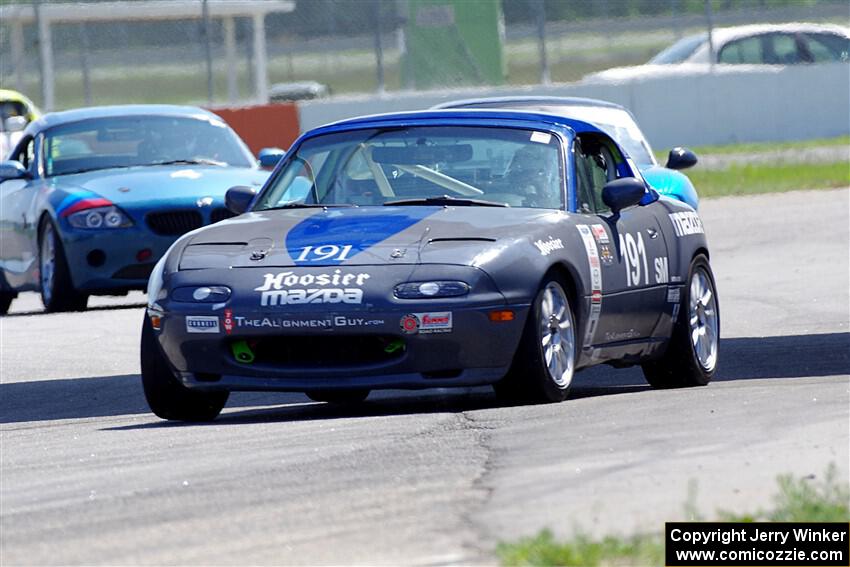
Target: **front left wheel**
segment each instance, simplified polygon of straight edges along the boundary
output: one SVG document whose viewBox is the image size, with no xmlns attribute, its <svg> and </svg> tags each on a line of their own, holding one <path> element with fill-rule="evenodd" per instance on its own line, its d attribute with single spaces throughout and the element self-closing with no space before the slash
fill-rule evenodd
<svg viewBox="0 0 850 567">
<path fill-rule="evenodd" d="M 86 309 L 88 299 L 88 295 L 74 289 L 62 243 L 52 222 L 47 218 L 42 224 L 39 233 L 39 261 L 41 296 L 45 310 L 49 312 L 80 311 Z"/>
<path fill-rule="evenodd" d="M 567 398 L 575 369 L 576 357 L 576 342 L 575 319 L 570 301 L 561 282 L 556 278 L 550 278 L 543 283 L 530 310 L 521 341 L 512 366 L 507 376 L 494 386 L 497 395 L 507 401 L 560 402 Z"/>
<path fill-rule="evenodd" d="M 208 392 L 191 390 L 180 383 L 164 356 L 154 334 L 149 318 L 145 314 L 141 337 L 141 375 L 145 397 L 153 413 L 162 419 L 186 421 L 210 421 L 219 415 L 229 396 L 229 391 L 218 391 Z"/>
</svg>

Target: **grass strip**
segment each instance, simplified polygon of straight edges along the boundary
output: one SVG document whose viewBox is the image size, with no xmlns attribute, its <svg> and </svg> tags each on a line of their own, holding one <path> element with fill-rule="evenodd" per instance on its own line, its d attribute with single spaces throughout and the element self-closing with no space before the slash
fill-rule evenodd
<svg viewBox="0 0 850 567">
<path fill-rule="evenodd" d="M 568 540 L 558 541 L 550 530 L 543 530 L 535 536 L 524 538 L 514 542 L 500 543 L 495 551 L 503 566 L 509 566 L 577 566 L 664 565 L 664 543 L 662 533 L 639 534 L 628 537 L 609 535 L 600 540 L 594 539 L 579 531 Z M 749 513 L 718 512 L 719 521 L 753 522 L 758 521 L 783 522 L 850 522 L 850 490 L 846 482 L 839 481 L 836 467 L 832 464 L 821 482 L 814 482 L 810 477 L 796 478 L 790 475 L 784 475 L 777 478 L 779 490 L 773 499 L 773 508 Z M 694 513 L 692 501 L 685 504 L 686 516 L 702 520 L 701 515 Z"/>
<path fill-rule="evenodd" d="M 717 170 L 690 170 L 686 172 L 701 198 L 736 195 L 746 195 L 795 190 L 836 188 L 850 186 L 850 161 L 842 161 L 828 164 L 790 164 L 770 163 L 746 165 L 734 164 L 725 169 Z"/>
<path fill-rule="evenodd" d="M 841 137 L 804 140 L 781 142 L 767 142 L 745 143 L 716 146 L 699 146 L 691 148 L 698 156 L 702 154 L 726 154 L 749 153 L 760 153 L 793 149 L 807 149 L 820 147 L 839 146 L 850 146 L 850 136 L 841 136 Z M 664 157 L 666 160 L 666 153 Z"/>
</svg>

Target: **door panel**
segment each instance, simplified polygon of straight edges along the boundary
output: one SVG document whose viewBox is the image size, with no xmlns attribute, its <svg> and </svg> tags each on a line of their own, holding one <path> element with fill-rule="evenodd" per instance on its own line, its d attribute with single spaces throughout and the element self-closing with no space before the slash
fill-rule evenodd
<svg viewBox="0 0 850 567">
<path fill-rule="evenodd" d="M 598 252 L 602 281 L 602 315 L 593 338 L 593 344 L 597 345 L 650 338 L 666 299 L 666 284 L 669 279 L 669 265 L 667 248 L 655 215 L 649 210 L 653 205 L 633 207 L 623 211 L 615 223 L 610 216 L 597 216 L 598 222 L 593 223 L 590 227 Z"/>
</svg>

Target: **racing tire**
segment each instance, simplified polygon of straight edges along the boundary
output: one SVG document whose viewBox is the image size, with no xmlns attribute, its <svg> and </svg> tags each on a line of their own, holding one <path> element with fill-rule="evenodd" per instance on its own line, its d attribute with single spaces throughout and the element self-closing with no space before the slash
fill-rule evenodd
<svg viewBox="0 0 850 567">
<path fill-rule="evenodd" d="M 316 402 L 325 402 L 335 404 L 356 404 L 365 401 L 371 391 L 367 389 L 346 389 L 344 390 L 317 390 L 306 392 L 307 397 Z"/>
<path fill-rule="evenodd" d="M 39 279 L 42 303 L 47 312 L 81 311 L 86 309 L 88 298 L 87 294 L 81 293 L 74 289 L 67 262 L 60 238 L 58 238 L 56 228 L 49 219 L 42 222 L 39 232 Z"/>
<path fill-rule="evenodd" d="M 163 419 L 195 422 L 210 421 L 219 415 L 229 396 L 229 391 L 194 391 L 182 385 L 173 372 L 161 350 L 148 317 L 145 315 L 142 329 L 140 353 L 141 357 L 141 375 L 143 388 L 146 400 L 153 413 Z"/>
<path fill-rule="evenodd" d="M 576 337 L 575 318 L 572 306 L 563 286 L 557 278 L 548 278 L 542 285 L 531 307 L 514 361 L 506 377 L 493 386 L 498 397 L 507 402 L 521 401 L 536 402 L 559 402 L 567 399 L 575 370 L 576 356 Z"/>
<path fill-rule="evenodd" d="M 17 297 L 17 293 L 13 292 L 0 292 L 0 315 L 4 315 L 8 313 L 10 307 L 13 300 Z"/>
<path fill-rule="evenodd" d="M 647 381 L 653 388 L 664 389 L 707 385 L 712 379 L 716 369 L 719 347 L 720 321 L 719 305 L 713 273 L 705 255 L 699 254 L 691 262 L 687 283 L 681 295 L 679 311 L 668 347 L 662 357 L 642 364 L 643 373 Z"/>
</svg>

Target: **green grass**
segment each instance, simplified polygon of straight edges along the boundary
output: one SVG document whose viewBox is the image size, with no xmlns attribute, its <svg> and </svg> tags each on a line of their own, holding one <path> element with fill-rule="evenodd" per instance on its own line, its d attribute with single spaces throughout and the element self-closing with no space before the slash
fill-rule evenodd
<svg viewBox="0 0 850 567">
<path fill-rule="evenodd" d="M 734 144 L 718 146 L 700 146 L 692 148 L 697 155 L 708 154 L 759 153 L 791 149 L 807 149 L 819 147 L 838 146 L 850 146 L 850 136 L 842 136 L 842 137 L 781 142 L 766 142 Z M 666 159 L 666 153 L 663 157 Z"/>
<path fill-rule="evenodd" d="M 568 540 L 557 541 L 550 530 L 544 530 L 535 536 L 508 543 L 499 543 L 496 553 L 502 564 L 508 566 L 531 565 L 549 566 L 560 565 L 578 565 L 590 567 L 616 565 L 663 565 L 664 557 L 663 537 L 660 533 L 640 534 L 627 537 L 609 535 L 598 541 L 580 532 Z M 780 476 L 777 480 L 779 491 L 774 497 L 772 509 L 745 514 L 720 511 L 717 516 L 722 521 L 822 522 L 850 522 L 850 488 L 838 478 L 837 469 L 832 464 L 821 482 L 813 482 L 806 478 L 795 478 L 790 475 Z M 702 516 L 695 509 L 691 492 L 685 505 L 685 516 L 702 522 Z"/>
<path fill-rule="evenodd" d="M 743 195 L 806 189 L 824 189 L 850 186 L 850 161 L 824 164 L 781 164 L 775 163 L 744 165 L 733 165 L 721 170 L 704 170 L 694 169 L 686 172 L 696 188 L 700 198 L 735 195 Z"/>
<path fill-rule="evenodd" d="M 609 536 L 599 541 L 593 540 L 586 535 L 580 534 L 568 541 L 558 543 L 550 531 L 544 530 L 534 537 L 526 538 L 512 544 L 499 544 L 496 552 L 503 565 L 529 565 L 552 566 L 559 565 L 592 567 L 592 566 L 616 564 L 631 565 L 662 565 L 664 558 L 663 538 L 659 535 L 638 535 L 627 538 Z"/>
<path fill-rule="evenodd" d="M 774 497 L 774 508 L 767 510 L 761 510 L 751 514 L 738 514 L 731 512 L 719 512 L 721 521 L 746 522 L 758 521 L 779 522 L 850 522 L 850 488 L 838 481 L 836 467 L 830 466 L 823 480 L 819 482 L 796 478 L 790 475 L 783 475 L 778 478 L 779 491 Z"/>
<path fill-rule="evenodd" d="M 722 155 L 756 153 L 769 153 L 784 150 L 802 150 L 823 147 L 850 146 L 850 136 L 843 136 L 839 137 L 780 142 L 762 142 L 707 146 L 700 146 L 690 147 L 698 157 L 710 155 Z M 659 163 L 665 163 L 668 156 L 668 151 L 656 150 L 655 156 Z"/>
</svg>

